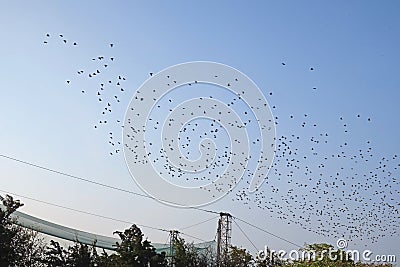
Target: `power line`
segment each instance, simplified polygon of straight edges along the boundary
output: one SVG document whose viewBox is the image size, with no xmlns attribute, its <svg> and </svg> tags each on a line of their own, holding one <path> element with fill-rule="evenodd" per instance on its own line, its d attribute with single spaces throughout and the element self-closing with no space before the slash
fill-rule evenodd
<svg viewBox="0 0 400 267">
<path fill-rule="evenodd" d="M 123 220 L 94 213 L 80 210 L 52 203 L 40 200 L 11 192 L 0 189 L 0 192 L 28 199 L 37 202 L 52 206 L 84 214 L 92 216 L 110 220 L 118 222 L 120 222 L 132 225 L 134 224 L 141 227 L 156 230 L 170 233 L 170 230 L 168 230 L 151 226 L 135 223 Z M 208 242 L 208 241 L 188 234 L 181 232 L 180 233 L 182 234 L 190 237 L 204 242 Z M 215 219 L 215 216 L 214 218 L 211 219 Z"/>
<path fill-rule="evenodd" d="M 181 230 L 183 230 L 194 227 L 207 222 L 215 219 L 219 217 L 220 216 L 216 216 L 211 218 L 200 222 L 186 227 L 181 228 Z"/>
<path fill-rule="evenodd" d="M 96 217 L 110 220 L 123 223 L 130 224 L 130 225 L 134 224 L 141 227 L 156 230 L 167 232 L 169 232 L 170 231 L 164 229 L 155 227 L 131 222 L 120 219 L 118 219 L 90 212 L 80 210 L 60 205 L 40 200 L 22 195 L 7 191 L 0 189 L 0 192 L 7 193 L 5 194 L 13 195 L 31 200 L 37 202 L 48 205 L 68 210 Z"/>
<path fill-rule="evenodd" d="M 93 184 L 99 186 L 122 192 L 127 193 L 134 195 L 143 197 L 158 201 L 162 201 L 169 204 L 183 206 L 182 204 L 168 201 L 160 199 L 157 199 L 151 196 L 124 189 L 117 187 L 94 181 L 87 178 L 85 178 L 60 171 L 47 167 L 46 167 L 22 160 L 9 156 L 2 154 L 0 154 L 0 158 L 1 157 L 14 161 L 33 167 L 41 169 L 46 171 L 55 173 L 64 176 L 78 180 Z M 186 207 L 184 208 L 188 208 L 202 211 L 215 214 L 219 214 L 218 212 L 196 207 Z"/>
<path fill-rule="evenodd" d="M 233 220 L 234 222 L 242 233 L 246 238 L 253 246 L 255 249 L 256 254 L 258 252 L 258 248 L 256 246 L 250 239 L 242 229 L 236 221 L 237 220 Z"/>
<path fill-rule="evenodd" d="M 263 232 L 273 236 L 281 240 L 296 246 L 298 247 L 302 247 L 302 246 L 288 240 L 279 236 L 268 231 L 263 229 L 262 228 L 248 222 L 237 217 L 233 217 L 236 219 L 242 222 L 259 230 Z"/>
<path fill-rule="evenodd" d="M 158 201 L 162 201 L 170 204 L 182 206 L 182 204 L 166 201 L 161 199 L 157 199 L 151 196 L 124 189 L 117 187 L 94 181 L 89 179 L 67 173 L 39 165 L 26 161 L 2 154 L 0 154 L 0 157 L 24 164 L 33 167 L 61 175 L 78 180 L 93 184 L 99 186 L 122 192 L 127 193 L 134 195 L 143 197 Z M 279 239 L 296 246 L 301 247 L 301 246 L 277 235 L 265 230 L 260 227 L 250 223 L 237 217 L 233 217 L 240 221 L 249 225 L 263 232 L 273 236 Z M 184 207 L 187 208 L 192 209 L 214 214 L 220 214 L 220 212 L 205 209 L 196 207 Z M 37 200 L 39 202 L 51 205 L 62 207 L 64 207 L 60 205 L 52 204 Z M 73 210 L 75 209 L 68 208 L 67 209 Z M 101 218 L 101 215 L 97 216 Z M 75 210 L 79 212 L 81 211 Z"/>
<path fill-rule="evenodd" d="M 82 181 L 111 189 L 131 194 L 149 198 L 153 198 L 152 197 L 147 195 L 116 187 L 98 182 L 84 178 L 74 175 L 69 174 L 65 172 L 57 171 L 57 170 L 46 167 L 29 162 L 25 161 L 12 157 L 1 154 L 0 153 L 0 157 L 1 157 L 14 161 L 30 166 L 61 175 Z"/>
<path fill-rule="evenodd" d="M 179 232 L 180 234 L 185 235 L 192 238 L 205 242 L 209 242 L 208 241 L 200 238 L 195 237 L 191 235 L 181 232 Z"/>
</svg>

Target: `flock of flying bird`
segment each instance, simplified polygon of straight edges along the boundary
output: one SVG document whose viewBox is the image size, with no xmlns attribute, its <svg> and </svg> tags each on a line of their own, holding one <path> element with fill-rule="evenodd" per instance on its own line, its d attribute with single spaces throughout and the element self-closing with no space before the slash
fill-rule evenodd
<svg viewBox="0 0 400 267">
<path fill-rule="evenodd" d="M 115 57 L 113 56 L 96 55 L 90 58 L 92 65 L 90 70 L 85 70 L 81 68 L 76 70 L 76 74 L 77 78 L 85 78 L 93 81 L 97 84 L 89 90 L 79 89 L 81 94 L 93 94 L 93 98 L 101 105 L 100 117 L 94 125 L 94 129 L 104 128 L 108 125 L 111 124 L 109 128 L 113 129 L 113 123 L 115 123 L 121 127 L 122 121 L 120 118 L 114 119 L 115 116 L 111 116 L 117 105 L 121 104 L 121 96 L 125 91 L 124 85 L 126 81 L 126 77 L 121 74 L 111 78 L 110 75 L 110 71 L 115 61 Z M 79 44 L 75 41 L 71 42 L 62 34 L 53 34 L 47 33 L 45 37 L 44 44 L 47 45 L 51 44 L 77 47 Z M 111 156 L 121 152 L 122 142 L 119 138 L 114 135 L 114 131 L 110 130 L 108 134 L 108 143 L 112 149 L 108 152 Z M 79 86 L 79 82 L 75 83 L 72 79 L 67 79 L 65 83 L 69 86 Z M 111 42 L 108 47 L 111 49 L 115 46 Z"/>
<path fill-rule="evenodd" d="M 312 114 L 287 114 L 274 118 L 276 124 L 290 124 L 292 128 L 287 133 L 279 135 L 275 141 L 275 158 L 264 183 L 255 193 L 249 193 L 247 187 L 254 172 L 248 171 L 244 174 L 245 186 L 240 182 L 228 195 L 235 202 L 239 202 L 251 208 L 261 209 L 290 224 L 295 224 L 309 231 L 329 237 L 346 237 L 347 240 L 376 242 L 381 238 L 389 236 L 400 236 L 400 226 L 400 189 L 398 177 L 400 166 L 400 155 L 384 156 L 374 148 L 372 140 L 362 138 L 351 126 L 358 124 L 365 126 L 372 124 L 371 118 L 355 114 L 346 117 L 338 116 L 335 122 L 338 126 L 333 134 L 320 127 L 318 122 L 312 120 Z M 103 78 L 103 74 L 115 61 L 114 57 L 100 56 L 90 58 L 99 65 L 91 71 L 78 69 L 76 75 L 98 80 L 97 90 L 91 90 L 98 102 L 104 104 L 101 113 L 102 119 L 93 127 L 97 129 L 111 121 L 106 118 L 112 112 L 114 105 L 120 104 L 126 78 L 122 75 L 112 78 Z M 214 158 L 199 175 L 195 173 L 188 175 L 178 167 L 172 166 L 165 154 L 166 147 L 160 147 L 150 158 L 158 167 L 163 168 L 171 181 L 182 179 L 189 183 L 208 182 L 215 183 L 215 190 L 219 190 L 218 179 L 234 157 L 230 146 L 225 144 L 217 148 Z M 216 143 L 223 138 L 230 138 L 217 119 L 204 122 L 190 121 L 177 132 L 182 157 L 189 159 L 194 146 L 198 145 L 202 138 L 210 138 Z M 113 131 L 109 131 L 108 141 L 113 149 L 109 155 L 120 153 L 124 144 L 114 135 Z M 55 37 L 59 44 L 77 46 L 77 42 L 70 42 L 61 34 Z M 249 120 L 237 124 L 250 129 L 259 125 L 258 120 Z M 148 132 L 163 126 L 163 122 L 153 120 L 148 126 Z M 252 148 L 259 146 L 262 137 L 249 140 Z M 220 100 L 232 107 L 240 98 Z M 47 45 L 52 37 L 47 33 L 43 44 Z M 123 126 L 121 120 L 115 120 L 120 130 Z M 269 101 L 273 100 L 272 93 L 268 93 Z M 251 154 L 252 158 L 257 160 L 257 154 Z M 90 91 L 80 90 L 84 95 Z M 282 62 L 281 66 L 285 69 L 286 63 Z M 72 85 L 71 80 L 66 80 L 67 84 Z M 315 71 L 313 66 L 308 71 Z M 109 44 L 111 50 L 115 45 Z M 126 148 L 133 151 L 134 147 Z"/>
<path fill-rule="evenodd" d="M 342 117 L 337 120 L 343 124 L 335 133 L 329 134 L 314 123 L 310 123 L 303 115 L 297 120 L 290 115 L 285 122 L 293 122 L 294 130 L 278 137 L 275 159 L 264 186 L 254 194 L 248 194 L 244 188 L 236 193 L 234 200 L 268 211 L 289 224 L 296 224 L 307 230 L 329 237 L 333 236 L 337 238 L 345 237 L 349 241 L 359 241 L 368 240 L 373 243 L 386 236 L 398 236 L 400 232 L 399 198 L 400 186 L 397 176 L 400 169 L 400 163 L 398 155 L 384 156 L 373 148 L 371 140 L 356 141 L 361 133 L 351 131 L 349 124 L 364 123 L 371 123 L 371 119 L 357 115 L 349 117 L 347 121 Z M 307 132 L 302 134 L 305 127 L 308 127 Z"/>
</svg>

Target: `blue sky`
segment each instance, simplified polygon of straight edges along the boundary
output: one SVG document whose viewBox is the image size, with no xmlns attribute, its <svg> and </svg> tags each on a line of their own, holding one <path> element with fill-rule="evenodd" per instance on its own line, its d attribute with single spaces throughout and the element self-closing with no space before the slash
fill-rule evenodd
<svg viewBox="0 0 400 267">
<path fill-rule="evenodd" d="M 342 143 L 347 142 L 353 146 L 345 151 L 349 154 L 369 141 L 373 144 L 374 159 L 391 158 L 399 151 L 400 122 L 398 100 L 400 96 L 398 70 L 400 39 L 399 3 L 395 1 L 252 1 L 204 1 L 195 3 L 184 1 L 41 1 L 37 2 L 3 1 L 0 5 L 1 62 L 0 97 L 1 130 L 0 154 L 6 155 L 129 190 L 141 192 L 130 176 L 122 154 L 109 156 L 108 131 L 119 137 L 123 134 L 116 123 L 97 129 L 93 128 L 102 118 L 102 107 L 95 95 L 101 78 L 90 80 L 77 75 L 77 71 L 98 68 L 91 59 L 99 56 L 114 57 L 104 75 L 113 79 L 119 75 L 126 77 L 124 85 L 125 92 L 119 95 L 120 101 L 108 118 L 112 122 L 121 119 L 136 89 L 154 73 L 172 65 L 195 60 L 209 60 L 229 65 L 248 75 L 264 93 L 278 122 L 276 129 L 278 136 L 296 134 L 307 140 L 316 134 L 329 133 L 329 145 L 317 149 L 320 154 L 338 154 Z M 0 189 L 49 202 L 146 225 L 169 229 L 182 228 L 214 216 L 200 211 L 173 208 L 150 200 L 80 182 L 4 159 L 0 159 L 1 172 Z M 220 211 L 228 211 L 234 214 L 298 244 L 317 242 L 335 243 L 339 235 L 322 236 L 287 222 L 274 212 L 258 209 L 255 204 L 246 205 L 229 196 L 205 208 Z M 107 235 L 128 225 L 68 211 L 21 198 L 26 205 L 21 211 L 64 225 Z M 370 244 L 371 239 L 354 240 L 354 247 L 369 247 L 380 253 L 400 254 L 396 245 L 399 239 L 399 218 L 397 213 L 379 224 L 381 228 L 397 229 L 396 235 L 379 238 L 378 243 Z M 290 244 L 247 227 L 242 227 L 260 250 L 265 244 L 278 249 L 294 248 Z M 217 221 L 213 220 L 203 225 L 187 229 L 187 233 L 207 240 L 214 239 Z M 283 191 L 290 190 L 293 184 L 281 183 L 271 173 L 270 183 L 261 188 L 286 210 L 282 196 L 269 192 L 271 184 Z M 322 183 L 343 166 L 348 169 L 352 167 L 352 161 L 332 161 Z M 395 180 L 385 178 L 395 196 L 394 204 L 399 205 L 398 170 L 392 172 Z M 165 233 L 143 228 L 150 240 L 162 243 L 167 239 Z M 233 243 L 253 250 L 252 246 L 240 232 L 234 229 Z M 361 204 L 343 201 L 333 205 L 338 209 L 344 205 L 358 213 Z M 310 142 L 297 143 L 300 154 L 309 153 Z M 317 124 L 316 128 L 300 127 L 305 113 L 309 124 Z M 360 172 L 374 169 L 375 165 L 356 165 Z M 362 205 L 372 207 L 381 202 L 374 198 Z M 340 117 L 344 118 L 351 134 L 343 134 L 343 122 Z M 317 218 L 312 217 L 310 227 L 317 229 Z M 318 166 L 302 162 L 317 172 Z M 399 161 L 394 159 L 387 163 L 395 166 Z M 354 182 L 369 183 L 360 178 Z M 315 201 L 313 196 L 307 201 Z"/>
</svg>

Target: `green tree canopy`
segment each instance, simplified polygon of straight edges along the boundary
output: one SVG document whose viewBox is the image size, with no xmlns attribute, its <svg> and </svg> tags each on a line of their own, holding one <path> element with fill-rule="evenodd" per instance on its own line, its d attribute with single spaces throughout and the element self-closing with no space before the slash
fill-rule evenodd
<svg viewBox="0 0 400 267">
<path fill-rule="evenodd" d="M 140 228 L 133 224 L 129 229 L 127 229 L 123 232 L 116 231 L 115 233 L 118 234 L 121 240 L 121 243 L 117 243 L 116 252 L 118 256 L 118 260 L 119 266 L 140 267 L 146 267 L 150 264 L 152 266 L 163 266 L 164 262 L 166 265 L 166 260 L 161 254 L 157 254 L 154 247 L 152 246 L 150 241 L 146 240 L 143 240 L 143 234 L 140 229 Z"/>
<path fill-rule="evenodd" d="M 15 211 L 23 205 L 19 200 L 14 200 L 12 196 L 7 195 L 4 197 L 0 196 L 0 201 L 2 202 L 2 206 L 0 206 L 0 267 L 19 266 L 41 266 L 41 263 L 45 246 L 43 238 L 39 236 L 37 232 L 21 227 L 15 224 L 12 215 Z"/>
</svg>

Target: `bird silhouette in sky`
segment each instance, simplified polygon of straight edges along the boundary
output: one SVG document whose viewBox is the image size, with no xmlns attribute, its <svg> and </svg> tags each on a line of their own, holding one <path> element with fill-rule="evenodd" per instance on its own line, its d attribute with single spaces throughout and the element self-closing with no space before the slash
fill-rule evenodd
<svg viewBox="0 0 400 267">
<path fill-rule="evenodd" d="M 199 190 L 205 190 L 215 197 L 229 188 L 228 196 L 233 203 L 261 211 L 288 224 L 292 224 L 311 232 L 328 237 L 345 237 L 349 241 L 361 241 L 368 240 L 374 243 L 385 237 L 398 237 L 400 233 L 400 185 L 399 181 L 400 159 L 398 155 L 383 155 L 374 141 L 368 138 L 366 132 L 357 132 L 358 127 L 364 129 L 375 126 L 370 116 L 365 116 L 363 112 L 336 116 L 329 128 L 304 106 L 303 110 L 285 110 L 279 103 L 278 94 L 265 93 L 276 115 L 271 119 L 277 126 L 278 135 L 274 141 L 275 155 L 271 166 L 267 165 L 263 153 L 254 153 L 265 141 L 259 136 L 252 136 L 247 140 L 231 138 L 227 129 L 259 129 L 268 125 L 264 118 L 255 118 L 253 109 L 266 109 L 262 101 L 250 107 L 246 106 L 244 91 L 237 95 L 228 95 L 222 99 L 216 94 L 195 98 L 198 104 L 186 109 L 167 94 L 157 99 L 158 88 L 153 88 L 147 92 L 135 92 L 134 103 L 123 121 L 119 112 L 124 109 L 123 105 L 130 101 L 128 82 L 123 73 L 119 73 L 114 67 L 113 44 L 109 42 L 107 53 L 101 56 L 87 56 L 87 67 L 78 67 L 74 79 L 67 79 L 68 88 L 78 87 L 80 79 L 93 82 L 92 88 L 82 86 L 76 89 L 83 99 L 89 99 L 98 105 L 99 114 L 92 125 L 100 133 L 103 129 L 109 149 L 109 157 L 118 157 L 124 149 L 139 166 L 151 162 L 164 179 L 184 186 L 199 185 Z M 138 107 L 151 103 L 155 110 L 148 115 L 145 129 L 134 124 L 140 116 Z M 230 110 L 236 111 L 241 120 L 226 120 L 228 116 L 222 108 L 205 104 L 211 99 L 218 99 Z M 252 194 L 247 191 L 254 173 L 260 169 L 265 177 L 264 183 Z M 174 74 L 170 73 L 162 78 L 167 88 L 173 88 L 181 80 Z M 222 84 L 234 89 L 240 84 L 240 77 L 233 77 Z M 320 95 L 324 85 L 318 84 L 318 89 L 310 84 L 308 88 L 313 96 Z M 161 138 L 148 139 L 143 144 L 142 137 L 164 132 L 169 134 Z M 195 90 L 202 87 L 200 82 L 192 81 L 184 88 Z M 240 148 L 248 142 L 251 154 L 243 156 Z M 213 73 L 211 77 L 223 80 L 221 73 Z M 305 75 L 315 67 L 302 67 Z M 180 124 L 180 120 L 187 117 L 196 118 Z M 146 148 L 146 154 L 137 153 L 142 146 Z M 242 183 L 237 183 L 236 177 L 242 173 Z M 51 42 L 51 34 L 47 33 L 45 42 Z M 150 79 L 160 78 L 149 71 Z M 122 140 L 118 132 L 122 129 L 124 133 Z M 318 75 L 321 66 L 312 76 Z M 166 116 L 166 121 L 161 120 L 162 114 Z M 206 190 L 204 184 L 210 185 Z M 55 38 L 60 45 L 60 40 Z"/>
</svg>

